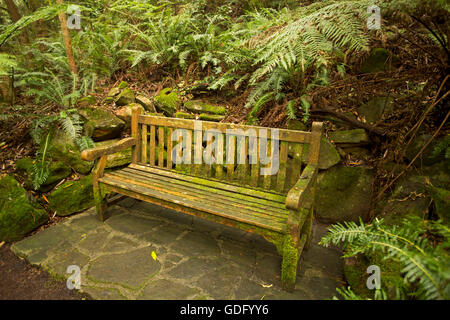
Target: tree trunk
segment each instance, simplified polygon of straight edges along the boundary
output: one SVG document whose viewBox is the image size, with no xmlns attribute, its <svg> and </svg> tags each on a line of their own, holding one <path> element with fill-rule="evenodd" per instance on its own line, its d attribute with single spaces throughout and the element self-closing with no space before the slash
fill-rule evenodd
<svg viewBox="0 0 450 320">
<path fill-rule="evenodd" d="M 60 21 L 62 34 L 65 45 L 66 53 L 70 69 L 74 74 L 78 74 L 78 71 L 76 66 L 72 48 L 71 40 L 69 30 L 67 24 L 67 20 L 66 15 L 64 12 L 60 12 L 58 16 Z M 59 4 L 63 4 L 63 0 L 57 0 L 58 5 Z"/>
</svg>

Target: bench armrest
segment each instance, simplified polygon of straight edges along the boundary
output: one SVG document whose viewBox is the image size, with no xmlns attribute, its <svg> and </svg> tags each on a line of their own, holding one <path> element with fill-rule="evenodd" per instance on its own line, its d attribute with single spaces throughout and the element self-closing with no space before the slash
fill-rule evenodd
<svg viewBox="0 0 450 320">
<path fill-rule="evenodd" d="M 303 171 L 298 181 L 289 191 L 286 198 L 286 208 L 294 210 L 298 210 L 301 206 L 312 187 L 313 187 L 316 180 L 318 169 L 316 165 L 308 165 Z"/>
<path fill-rule="evenodd" d="M 102 156 L 106 156 L 118 152 L 122 150 L 130 147 L 136 144 L 136 139 L 132 137 L 128 138 L 125 138 L 111 145 L 101 147 L 93 148 L 82 151 L 81 158 L 86 161 L 92 161 Z"/>
</svg>

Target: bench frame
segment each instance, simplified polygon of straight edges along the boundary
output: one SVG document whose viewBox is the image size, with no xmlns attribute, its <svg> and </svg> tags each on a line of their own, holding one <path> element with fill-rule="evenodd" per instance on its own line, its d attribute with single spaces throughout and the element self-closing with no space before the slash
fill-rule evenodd
<svg viewBox="0 0 450 320">
<path fill-rule="evenodd" d="M 296 184 L 288 191 L 285 202 L 286 207 L 289 211 L 286 228 L 282 233 L 277 232 L 223 217 L 192 209 L 161 199 L 156 199 L 121 188 L 103 184 L 99 180 L 103 177 L 107 160 L 107 156 L 133 146 L 132 164 L 138 162 L 139 143 L 138 120 L 140 116 L 140 109 L 133 107 L 131 128 L 132 137 L 123 139 L 112 145 L 84 150 L 81 156 L 84 161 L 96 161 L 92 174 L 93 178 L 93 187 L 96 210 L 99 219 L 103 221 L 107 219 L 106 209 L 107 205 L 106 196 L 113 192 L 148 202 L 215 222 L 258 234 L 276 246 L 277 250 L 282 257 L 281 276 L 282 287 L 288 291 L 293 291 L 295 286 L 298 262 L 303 250 L 307 250 L 311 243 L 315 192 L 319 160 L 320 144 L 324 125 L 318 121 L 313 123 L 309 139 L 309 157 L 308 164 L 303 170 Z M 225 124 L 219 123 L 203 122 L 212 127 Z M 237 128 L 248 128 L 248 126 L 232 125 Z"/>
</svg>

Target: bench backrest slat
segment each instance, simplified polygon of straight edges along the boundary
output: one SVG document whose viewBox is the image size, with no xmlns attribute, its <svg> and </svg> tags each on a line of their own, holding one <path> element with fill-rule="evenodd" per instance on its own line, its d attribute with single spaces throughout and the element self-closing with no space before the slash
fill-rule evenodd
<svg viewBox="0 0 450 320">
<path fill-rule="evenodd" d="M 321 124 L 314 124 L 312 132 L 307 132 L 292 130 L 267 128 L 252 126 L 182 119 L 140 115 L 138 109 L 133 109 L 132 124 L 132 133 L 140 142 L 134 147 L 132 163 L 162 168 L 189 175 L 209 178 L 220 181 L 226 181 L 236 185 L 244 185 L 284 194 L 295 184 L 298 179 L 306 158 L 308 163 L 317 164 L 321 132 Z M 278 130 L 278 140 L 272 140 L 272 130 Z M 305 144 L 310 144 L 308 154 L 303 154 Z M 184 162 L 174 164 L 175 160 L 180 160 L 184 155 Z M 268 170 L 273 163 L 275 172 Z M 274 155 L 278 154 L 278 167 Z"/>
</svg>

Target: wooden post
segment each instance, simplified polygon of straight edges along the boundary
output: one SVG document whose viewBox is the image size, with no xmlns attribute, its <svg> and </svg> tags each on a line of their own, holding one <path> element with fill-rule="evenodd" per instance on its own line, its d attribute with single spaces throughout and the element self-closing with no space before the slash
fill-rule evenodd
<svg viewBox="0 0 450 320">
<path fill-rule="evenodd" d="M 132 163 L 138 163 L 140 159 L 141 148 L 140 137 L 138 118 L 141 112 L 141 108 L 137 107 L 133 107 L 132 110 L 131 131 L 132 137 L 136 139 L 137 143 L 135 145 L 132 150 Z"/>
</svg>

